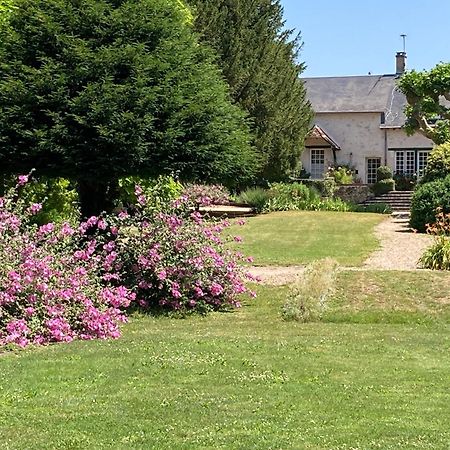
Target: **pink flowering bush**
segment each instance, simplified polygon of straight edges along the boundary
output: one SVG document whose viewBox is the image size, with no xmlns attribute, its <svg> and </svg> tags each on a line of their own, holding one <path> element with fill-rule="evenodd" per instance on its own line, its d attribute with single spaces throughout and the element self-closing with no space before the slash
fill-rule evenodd
<svg viewBox="0 0 450 450">
<path fill-rule="evenodd" d="M 19 197 L 19 192 L 28 180 L 26 175 L 18 177 L 18 183 L 0 201 L 0 344 L 13 343 L 23 347 L 30 343 L 39 344 L 51 342 L 68 342 L 74 339 L 117 338 L 120 334 L 119 323 L 126 321 L 125 310 L 135 298 L 135 294 L 120 283 L 120 267 L 116 262 L 115 244 L 111 233 L 95 234 L 96 229 L 106 230 L 107 224 L 104 219 L 92 218 L 75 228 L 66 222 L 58 225 L 49 223 L 39 226 L 32 224 L 32 217 L 43 208 L 39 203 L 28 205 Z"/>
<path fill-rule="evenodd" d="M 59 224 L 49 223 L 39 226 L 33 222 L 33 217 L 41 211 L 42 205 L 38 203 L 27 204 L 19 194 L 28 181 L 27 176 L 19 176 L 17 185 L 0 198 L 0 345 L 15 344 L 24 347 L 29 344 L 42 344 L 52 342 L 69 342 L 74 339 L 115 338 L 120 336 L 119 324 L 126 321 L 126 314 L 130 307 L 138 305 L 146 309 L 155 307 L 183 312 L 194 311 L 205 312 L 226 307 L 240 307 L 240 294 L 256 295 L 245 286 L 246 280 L 256 280 L 240 265 L 244 257 L 230 249 L 221 234 L 230 223 L 208 221 L 192 208 L 186 196 L 175 201 L 162 212 L 152 208 L 142 189 L 136 185 L 135 194 L 137 202 L 130 215 L 126 210 L 112 217 L 92 217 L 76 226 L 65 222 Z"/>
<path fill-rule="evenodd" d="M 230 203 L 230 193 L 227 188 L 221 185 L 186 184 L 183 190 L 183 196 L 187 197 L 188 200 L 195 205 L 200 205 L 204 206 L 213 205 L 224 205 Z"/>
<path fill-rule="evenodd" d="M 127 285 L 135 291 L 142 307 L 158 307 L 185 312 L 193 310 L 203 312 L 230 306 L 240 307 L 240 294 L 247 293 L 253 296 L 253 292 L 246 290 L 245 281 L 254 279 L 242 266 L 243 255 L 231 250 L 222 236 L 224 229 L 230 225 L 227 221 L 215 222 L 205 219 L 197 212 L 189 209 L 189 201 L 185 196 L 178 199 L 164 212 L 149 214 L 145 212 L 145 200 L 138 185 L 136 194 L 142 207 L 133 217 L 123 212 L 119 216 L 119 226 L 123 233 L 117 242 L 118 249 L 126 276 Z"/>
</svg>

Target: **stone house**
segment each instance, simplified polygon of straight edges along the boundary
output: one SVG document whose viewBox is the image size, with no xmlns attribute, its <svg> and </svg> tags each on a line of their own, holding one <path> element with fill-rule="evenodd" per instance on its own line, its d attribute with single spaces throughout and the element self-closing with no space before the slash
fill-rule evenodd
<svg viewBox="0 0 450 450">
<path fill-rule="evenodd" d="M 305 170 L 311 174 L 311 178 L 322 178 L 329 165 L 347 164 L 355 169 L 357 178 L 363 183 L 371 184 L 376 181 L 376 170 L 381 165 L 389 165 L 395 173 L 402 173 L 406 175 L 419 174 L 425 168 L 429 152 L 433 146 L 433 142 L 418 133 L 408 137 L 402 127 L 405 122 L 404 109 L 407 103 L 405 97 L 396 87 L 397 78 L 405 71 L 406 53 L 400 51 L 396 56 L 396 74 L 382 75 L 304 78 L 308 98 L 315 113 L 315 125 L 305 143 L 305 149 L 302 155 L 302 164 Z"/>
</svg>

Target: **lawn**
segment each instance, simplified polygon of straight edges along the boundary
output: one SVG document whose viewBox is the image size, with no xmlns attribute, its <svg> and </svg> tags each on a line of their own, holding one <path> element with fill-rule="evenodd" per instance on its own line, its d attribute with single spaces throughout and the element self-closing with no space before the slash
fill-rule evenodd
<svg viewBox="0 0 450 450">
<path fill-rule="evenodd" d="M 359 266 L 379 244 L 373 233 L 373 227 L 386 218 L 380 214 L 300 211 L 301 212 L 282 212 L 256 216 L 248 219 L 246 225 L 241 228 L 233 230 L 243 237 L 243 243 L 238 246 L 244 253 L 255 257 L 255 265 L 292 265 L 309 263 L 319 258 L 331 257 L 337 260 L 341 265 L 350 266 Z"/>
<path fill-rule="evenodd" d="M 136 316 L 124 328 L 124 337 L 116 341 L 77 342 L 0 355 L 0 432 L 2 449 L 33 448 L 217 449 L 448 449 L 450 445 L 450 411 L 449 304 L 446 296 L 450 283 L 448 274 L 401 272 L 345 272 L 339 276 L 337 290 L 323 323 L 303 324 L 282 322 L 280 312 L 288 287 L 258 287 L 259 296 L 234 313 L 215 313 L 207 317 L 195 316 L 184 319 Z M 392 288 L 392 299 L 387 293 Z"/>
</svg>

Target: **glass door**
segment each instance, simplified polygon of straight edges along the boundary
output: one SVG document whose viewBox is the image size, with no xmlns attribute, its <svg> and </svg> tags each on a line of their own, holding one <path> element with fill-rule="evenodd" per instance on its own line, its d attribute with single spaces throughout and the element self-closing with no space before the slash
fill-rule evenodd
<svg viewBox="0 0 450 450">
<path fill-rule="evenodd" d="M 429 154 L 429 151 L 418 151 L 417 164 L 417 171 L 418 177 L 424 176 L 423 175 L 424 171 L 426 167 Z"/>
<path fill-rule="evenodd" d="M 316 179 L 322 179 L 324 174 L 325 168 L 325 149 L 311 149 L 311 178 Z"/>
<path fill-rule="evenodd" d="M 377 181 L 377 170 L 381 165 L 381 158 L 367 158 L 367 183 L 370 184 L 375 184 Z"/>
</svg>

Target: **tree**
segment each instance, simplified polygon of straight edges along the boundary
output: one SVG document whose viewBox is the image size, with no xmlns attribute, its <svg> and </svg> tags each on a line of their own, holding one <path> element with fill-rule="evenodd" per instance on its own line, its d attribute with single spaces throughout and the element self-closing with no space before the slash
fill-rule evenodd
<svg viewBox="0 0 450 450">
<path fill-rule="evenodd" d="M 450 141 L 450 112 L 449 103 L 445 104 L 444 101 L 450 102 L 450 63 L 441 63 L 429 71 L 417 72 L 413 70 L 404 74 L 399 80 L 398 84 L 400 89 L 406 97 L 408 104 L 405 110 L 407 118 L 405 128 L 408 134 L 412 134 L 417 131 L 438 144 Z"/>
<path fill-rule="evenodd" d="M 25 172 L 34 167 L 42 174 L 68 177 L 77 181 L 84 216 L 111 209 L 118 178 L 127 175 L 177 172 L 181 178 L 221 182 L 231 185 L 242 182 L 252 177 L 257 165 L 257 159 L 250 143 L 251 137 L 246 119 L 242 111 L 231 103 L 227 86 L 214 62 L 212 52 L 199 44 L 191 25 L 192 17 L 181 0 L 15 0 L 16 9 L 10 10 L 9 25 L 0 31 L 0 165 L 2 172 Z"/>
<path fill-rule="evenodd" d="M 299 77 L 306 65 L 297 62 L 302 45 L 300 35 L 294 36 L 293 30 L 284 29 L 283 10 L 279 0 L 190 0 L 196 8 L 196 27 L 203 37 L 218 53 L 223 73 L 231 88 L 231 94 L 235 102 L 248 112 L 253 122 L 253 130 L 256 136 L 256 147 L 263 160 L 261 175 L 271 180 L 282 179 L 298 166 L 305 136 L 309 130 L 312 117 L 312 110 L 306 99 L 304 86 Z"/>
<path fill-rule="evenodd" d="M 0 27 L 4 27 L 7 23 L 9 19 L 10 14 L 13 9 L 13 0 L 0 0 Z"/>
</svg>

